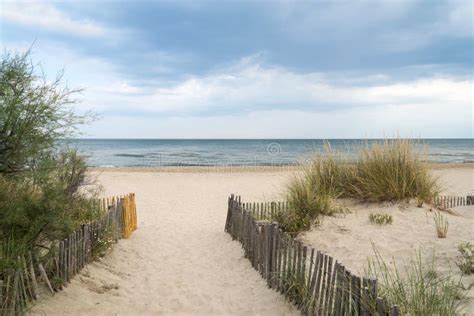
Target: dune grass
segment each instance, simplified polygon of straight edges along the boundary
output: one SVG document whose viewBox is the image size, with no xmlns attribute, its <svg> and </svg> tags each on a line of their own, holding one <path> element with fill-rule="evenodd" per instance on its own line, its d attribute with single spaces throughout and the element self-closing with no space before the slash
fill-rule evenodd
<svg viewBox="0 0 474 316">
<path fill-rule="evenodd" d="M 353 180 L 346 192 L 348 196 L 357 198 L 368 201 L 389 201 L 416 198 L 425 202 L 431 202 L 434 195 L 438 190 L 438 186 L 436 180 L 430 174 L 422 152 L 415 150 L 416 143 L 410 140 L 402 139 L 387 139 L 382 142 L 364 146 L 359 149 L 359 157 L 354 165 Z"/>
<path fill-rule="evenodd" d="M 445 238 L 448 236 L 447 235 L 449 224 L 446 218 L 442 215 L 440 211 L 439 210 L 435 212 L 434 216 L 434 220 L 436 229 L 437 237 L 440 238 Z"/>
<path fill-rule="evenodd" d="M 384 213 L 372 213 L 370 214 L 369 215 L 369 221 L 372 223 L 379 225 L 383 225 L 392 224 L 393 220 L 392 216 L 390 214 Z"/>
<path fill-rule="evenodd" d="M 318 184 L 312 182 L 318 179 L 312 178 L 312 173 L 307 173 L 303 178 L 294 177 L 288 186 L 287 199 L 291 207 L 288 212 L 279 213 L 276 219 L 284 230 L 290 233 L 296 233 L 300 231 L 309 229 L 313 221 L 321 215 L 332 215 L 334 211 L 331 205 L 331 195 L 325 192 L 317 190 Z"/>
<path fill-rule="evenodd" d="M 321 154 L 316 154 L 304 168 L 301 174 L 296 175 L 287 186 L 286 196 L 290 206 L 290 212 L 281 216 L 280 221 L 283 227 L 292 232 L 309 229 L 311 222 L 322 215 L 331 215 L 335 213 L 333 199 L 342 198 L 353 198 L 363 201 L 375 202 L 408 200 L 412 198 L 416 199 L 418 205 L 423 202 L 431 203 L 438 190 L 437 180 L 431 176 L 424 158 L 424 153 L 418 150 L 413 141 L 404 139 L 387 139 L 381 142 L 363 145 L 356 149 L 357 157 L 352 163 L 342 162 L 343 153 L 339 151 L 333 151 L 328 143 Z"/>
<path fill-rule="evenodd" d="M 402 273 L 398 270 L 394 261 L 390 265 L 383 259 L 378 251 L 374 249 L 375 253 L 374 258 L 369 260 L 366 273 L 377 277 L 378 281 L 378 294 L 386 299 L 390 305 L 395 304 L 399 305 L 401 315 L 409 314 L 412 315 L 456 315 L 460 307 L 464 300 L 461 290 L 461 285 L 460 280 L 456 281 L 451 275 L 441 275 L 435 270 L 434 263 L 434 255 L 428 260 L 424 260 L 421 255 L 420 251 L 417 251 L 415 256 L 409 263 L 407 268 Z"/>
</svg>

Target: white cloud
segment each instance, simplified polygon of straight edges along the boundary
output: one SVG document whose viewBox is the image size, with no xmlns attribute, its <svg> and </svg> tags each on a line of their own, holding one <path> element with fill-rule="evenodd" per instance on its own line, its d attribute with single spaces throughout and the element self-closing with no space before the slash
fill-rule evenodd
<svg viewBox="0 0 474 316">
<path fill-rule="evenodd" d="M 454 106 L 448 109 L 438 104 L 427 109 L 418 105 L 390 106 L 379 106 L 371 108 L 348 109 L 344 111 L 324 112 L 312 112 L 292 110 L 282 110 L 256 111 L 231 115 L 214 115 L 203 117 L 193 116 L 157 117 L 109 116 L 84 130 L 87 136 L 95 137 L 126 138 L 376 138 L 399 135 L 403 137 L 438 138 L 461 137 L 472 137 L 472 118 L 469 114 L 470 109 L 464 105 Z"/>
<path fill-rule="evenodd" d="M 105 28 L 90 20 L 80 20 L 74 19 L 58 9 L 52 4 L 45 1 L 7 1 L 1 3 L 0 17 L 11 22 L 31 26 L 40 27 L 57 31 L 71 33 L 83 36 L 103 36 L 106 32 Z"/>
<path fill-rule="evenodd" d="M 203 138 L 268 137 L 294 138 L 379 137 L 396 133 L 417 137 L 472 137 L 473 119 L 473 110 L 472 106 L 474 86 L 472 78 L 460 78 L 440 75 L 401 81 L 391 77 L 389 73 L 375 73 L 371 75 L 350 75 L 326 73 L 300 73 L 276 66 L 262 66 L 258 58 L 247 58 L 228 67 L 217 69 L 207 75 L 190 77 L 175 84 L 166 81 L 142 79 L 147 85 L 140 85 L 124 76 L 108 60 L 79 55 L 56 43 L 39 43 L 34 59 L 44 62 L 45 72 L 53 75 L 54 71 L 65 65 L 65 75 L 71 87 L 80 87 L 85 89 L 77 109 L 91 109 L 104 114 L 102 119 L 86 129 L 89 136 L 102 137 L 199 137 Z"/>
<path fill-rule="evenodd" d="M 145 94 L 132 95 L 126 94 L 102 96 L 94 99 L 96 103 L 103 99 L 102 108 L 108 112 L 103 120 L 87 129 L 90 136 L 117 137 L 208 138 L 349 138 L 381 137 L 398 133 L 402 136 L 423 137 L 472 137 L 473 119 L 472 115 L 473 85 L 472 80 L 442 77 L 390 83 L 386 75 L 373 75 L 382 79 L 381 83 L 362 87 L 358 85 L 364 78 L 355 78 L 356 85 L 349 86 L 347 80 L 342 87 L 329 78 L 330 74 L 317 73 L 301 74 L 277 67 L 269 68 L 261 67 L 253 61 L 238 64 L 203 77 L 194 77 L 167 88 L 158 87 Z M 122 114 L 114 116 L 114 110 Z"/>
<path fill-rule="evenodd" d="M 453 105 L 460 104 L 466 105 L 472 102 L 473 81 L 469 79 L 459 79 L 450 77 L 424 78 L 409 81 L 391 82 L 386 75 L 373 75 L 369 85 L 361 86 L 360 84 L 367 76 L 361 78 L 353 77 L 354 84 L 350 85 L 350 79 L 345 80 L 344 84 L 340 84 L 327 73 L 299 73 L 278 67 L 264 67 L 254 62 L 244 62 L 201 77 L 194 76 L 168 87 L 159 86 L 149 89 L 141 89 L 128 82 L 125 86 L 117 86 L 116 79 L 105 80 L 105 85 L 94 86 L 90 88 L 99 94 L 91 98 L 96 103 L 100 103 L 103 110 L 111 111 L 118 108 L 122 110 L 170 114 L 186 114 L 198 112 L 235 112 L 277 109 L 296 109 L 306 111 L 334 111 L 357 107 L 370 107 L 383 105 L 400 106 L 411 104 L 423 106 L 427 109 L 434 105 L 443 105 L 447 108 Z M 381 78 L 379 83 L 373 78 Z"/>
</svg>

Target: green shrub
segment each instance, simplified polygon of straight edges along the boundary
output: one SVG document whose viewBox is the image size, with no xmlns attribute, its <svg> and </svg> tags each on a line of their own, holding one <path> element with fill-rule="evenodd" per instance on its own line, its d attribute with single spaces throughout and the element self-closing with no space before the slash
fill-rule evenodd
<svg viewBox="0 0 474 316">
<path fill-rule="evenodd" d="M 96 242 L 93 243 L 93 246 L 91 251 L 92 255 L 95 259 L 104 257 L 106 253 L 110 250 L 115 241 L 113 234 L 113 228 L 109 227 L 103 227 L 100 235 Z"/>
<path fill-rule="evenodd" d="M 446 275 L 441 275 L 436 272 L 434 266 L 434 256 L 427 262 L 423 260 L 419 250 L 416 255 L 410 262 L 408 268 L 402 273 L 397 269 L 393 259 L 390 267 L 376 249 L 375 251 L 375 258 L 368 261 L 367 273 L 377 277 L 378 281 L 378 295 L 386 299 L 390 305 L 397 304 L 400 308 L 400 314 L 421 315 L 456 315 L 458 310 L 464 299 L 461 293 L 461 285 L 460 281 L 454 281 L 452 276 Z"/>
<path fill-rule="evenodd" d="M 92 198 L 78 195 L 73 198 L 66 193 L 61 182 L 48 181 L 47 185 L 35 187 L 28 183 L 16 181 L 0 176 L 0 241 L 11 237 L 18 242 L 30 245 L 30 249 L 46 244 L 52 240 L 63 238 L 68 233 L 77 228 L 80 224 L 93 219 L 99 215 Z"/>
<path fill-rule="evenodd" d="M 456 259 L 456 263 L 457 265 L 464 274 L 468 274 L 469 275 L 473 273 L 474 273 L 474 245 L 469 242 L 466 242 L 459 245 L 458 250 L 460 254 Z"/>
<path fill-rule="evenodd" d="M 449 224 L 446 218 L 442 215 L 440 211 L 438 211 L 440 210 L 436 211 L 434 215 L 434 219 L 436 230 L 436 231 L 438 238 L 446 238 L 448 230 Z"/>
<path fill-rule="evenodd" d="M 77 115 L 73 108 L 76 90 L 72 90 L 62 83 L 61 74 L 54 81 L 49 80 L 41 71 L 37 72 L 28 52 L 24 54 L 4 54 L 0 63 L 0 240 L 4 249 L 16 249 L 21 252 L 32 251 L 34 255 L 47 255 L 47 250 L 52 241 L 60 239 L 83 223 L 97 217 L 98 211 L 94 203 L 94 192 L 83 188 L 87 184 L 85 160 L 75 151 L 65 148 L 65 138 L 76 135 L 77 125 L 86 122 L 90 117 Z M 14 261 L 21 253 L 2 250 L 1 257 L 3 262 Z M 6 239 L 9 246 L 5 248 Z"/>
<path fill-rule="evenodd" d="M 382 213 L 373 213 L 369 214 L 369 219 L 371 223 L 374 223 L 379 225 L 383 225 L 392 224 L 393 220 L 392 216 L 390 214 Z"/>
</svg>

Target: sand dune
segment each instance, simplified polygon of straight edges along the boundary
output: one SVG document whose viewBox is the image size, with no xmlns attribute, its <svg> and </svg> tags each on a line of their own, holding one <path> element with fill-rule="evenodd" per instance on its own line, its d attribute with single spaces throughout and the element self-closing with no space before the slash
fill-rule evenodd
<svg viewBox="0 0 474 316">
<path fill-rule="evenodd" d="M 271 198 L 266 193 L 276 192 L 285 178 L 285 174 L 205 174 L 108 172 L 100 175 L 100 180 L 106 189 L 106 194 L 116 194 L 129 191 L 136 192 L 139 228 L 129 240 L 121 240 L 106 258 L 89 266 L 64 291 L 44 300 L 32 310 L 32 314 L 64 315 L 66 310 L 68 314 L 85 315 L 207 314 L 247 314 L 285 315 L 295 313 L 295 309 L 278 294 L 267 288 L 264 281 L 251 267 L 248 261 L 242 257 L 242 251 L 239 243 L 233 241 L 224 231 L 227 198 L 230 192 L 238 192 L 253 199 Z"/>
<path fill-rule="evenodd" d="M 31 310 L 32 314 L 62 315 L 66 314 L 79 315 L 215 314 L 238 314 L 283 315 L 298 314 L 294 307 L 285 302 L 282 296 L 268 289 L 265 283 L 245 259 L 239 243 L 235 242 L 223 231 L 226 214 L 226 199 L 231 192 L 238 193 L 248 200 L 268 200 L 280 198 L 279 194 L 291 172 L 275 172 L 201 173 L 131 172 L 110 170 L 99 174 L 99 179 L 104 186 L 106 195 L 132 192 L 136 193 L 139 222 L 139 229 L 127 240 L 121 240 L 103 260 L 87 267 L 65 290 L 52 297 L 47 297 Z M 465 194 L 474 192 L 473 169 L 435 169 L 436 174 L 441 176 L 448 194 Z M 330 250 L 331 246 L 329 238 L 324 246 Z M 472 231 L 465 236 L 472 238 Z"/>
</svg>

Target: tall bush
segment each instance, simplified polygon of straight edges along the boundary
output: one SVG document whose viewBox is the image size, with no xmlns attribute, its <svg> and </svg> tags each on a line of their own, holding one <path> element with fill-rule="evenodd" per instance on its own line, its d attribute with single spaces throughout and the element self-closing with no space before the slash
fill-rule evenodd
<svg viewBox="0 0 474 316">
<path fill-rule="evenodd" d="M 82 222 L 97 216 L 91 195 L 85 192 L 83 185 L 87 184 L 86 173 L 87 166 L 83 158 L 74 150 L 64 148 L 65 138 L 77 135 L 77 125 L 90 121 L 90 116 L 76 114 L 73 105 L 78 101 L 75 97 L 79 91 L 70 89 L 63 83 L 61 74 L 51 81 L 34 65 L 30 58 L 30 52 L 22 54 L 5 53 L 0 63 L 0 242 L 2 246 L 2 262 L 9 261 L 8 254 L 13 254 L 16 258 L 17 252 L 13 249 L 36 251 L 40 249 L 46 250 L 51 241 L 62 237 Z"/>
</svg>

